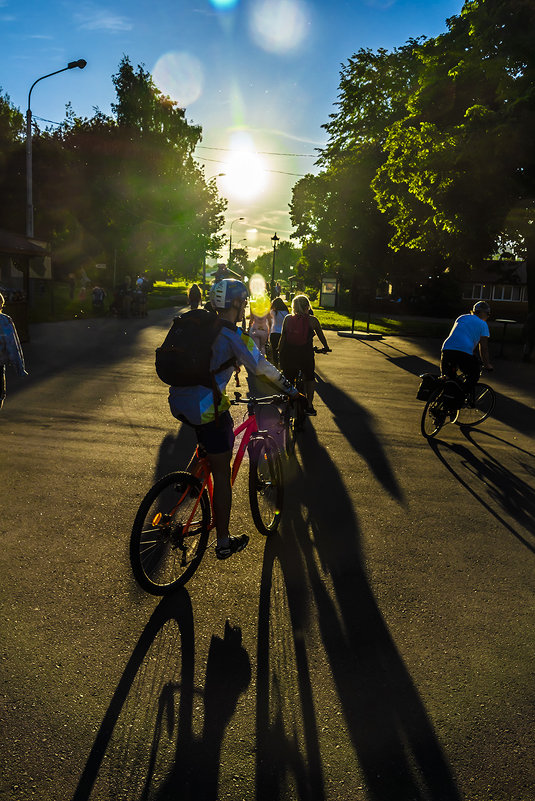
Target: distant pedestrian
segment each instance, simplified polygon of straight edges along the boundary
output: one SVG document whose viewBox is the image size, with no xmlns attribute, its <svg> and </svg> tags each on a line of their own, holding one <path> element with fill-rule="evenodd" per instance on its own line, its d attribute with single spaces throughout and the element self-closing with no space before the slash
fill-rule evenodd
<svg viewBox="0 0 535 801">
<path fill-rule="evenodd" d="M 272 326 L 270 336 L 270 342 L 273 362 L 278 368 L 279 359 L 278 348 L 282 330 L 282 326 L 284 319 L 289 313 L 289 309 L 280 297 L 276 297 L 272 302 L 270 312 L 272 320 Z"/>
<path fill-rule="evenodd" d="M 272 325 L 272 319 L 270 313 L 270 309 L 269 298 L 265 295 L 252 297 L 250 301 L 250 316 L 248 333 L 252 338 L 263 356 L 265 357 L 266 353 L 266 345 L 269 339 Z"/>
<path fill-rule="evenodd" d="M 202 298 L 201 290 L 197 284 L 193 284 L 190 288 L 188 294 L 188 302 L 191 309 L 193 310 L 198 308 L 201 302 Z"/>
<path fill-rule="evenodd" d="M 4 301 L 4 297 L 0 293 L 0 407 L 1 409 L 6 396 L 6 366 L 11 365 L 16 371 L 19 376 L 27 376 L 25 368 L 24 359 L 20 343 L 16 329 L 10 317 L 3 313 Z"/>
</svg>

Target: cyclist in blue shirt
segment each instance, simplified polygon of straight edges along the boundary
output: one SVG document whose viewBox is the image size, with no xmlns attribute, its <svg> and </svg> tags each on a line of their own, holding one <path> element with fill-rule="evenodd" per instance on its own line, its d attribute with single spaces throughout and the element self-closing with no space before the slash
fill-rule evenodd
<svg viewBox="0 0 535 801">
<path fill-rule="evenodd" d="M 465 384 L 467 391 L 473 390 L 480 376 L 480 362 L 474 351 L 478 349 L 481 361 L 486 369 L 492 370 L 493 366 L 490 361 L 488 343 L 490 334 L 487 322 L 490 315 L 490 305 L 484 301 L 475 302 L 471 313 L 459 316 L 442 346 L 441 359 L 441 373 L 449 378 L 455 378 L 458 369 L 467 376 Z"/>
</svg>

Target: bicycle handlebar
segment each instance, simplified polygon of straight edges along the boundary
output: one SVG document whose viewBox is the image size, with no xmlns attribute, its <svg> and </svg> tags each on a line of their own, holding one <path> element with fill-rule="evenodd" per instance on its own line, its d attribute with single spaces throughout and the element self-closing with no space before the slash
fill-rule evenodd
<svg viewBox="0 0 535 801">
<path fill-rule="evenodd" d="M 231 405 L 245 404 L 254 403 L 252 404 L 263 405 L 276 404 L 290 401 L 289 395 L 284 394 L 261 397 L 249 396 L 243 399 L 240 392 L 234 392 L 235 399 L 230 401 Z"/>
</svg>

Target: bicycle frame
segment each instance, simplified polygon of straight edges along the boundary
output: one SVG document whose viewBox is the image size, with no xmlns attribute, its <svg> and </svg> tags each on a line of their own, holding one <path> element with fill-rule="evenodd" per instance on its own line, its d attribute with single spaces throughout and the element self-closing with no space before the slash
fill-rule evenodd
<svg viewBox="0 0 535 801">
<path fill-rule="evenodd" d="M 186 535 L 197 511 L 202 493 L 207 490 L 210 504 L 211 516 L 209 532 L 215 527 L 213 511 L 213 481 L 207 456 L 201 454 L 198 446 L 197 446 L 186 470 L 201 481 L 202 486 L 198 498 L 184 527 L 184 536 Z M 236 478 L 248 445 L 252 437 L 259 432 L 256 416 L 253 412 L 233 430 L 236 438 L 242 433 L 242 437 L 232 464 L 231 479 L 231 487 L 235 482 Z M 175 509 L 184 501 L 185 494 L 183 494 L 177 503 Z"/>
</svg>

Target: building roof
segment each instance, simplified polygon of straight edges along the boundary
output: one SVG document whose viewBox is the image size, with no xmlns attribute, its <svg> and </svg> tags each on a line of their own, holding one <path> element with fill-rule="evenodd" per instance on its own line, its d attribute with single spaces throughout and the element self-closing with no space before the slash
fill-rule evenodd
<svg viewBox="0 0 535 801">
<path fill-rule="evenodd" d="M 0 253 L 16 256 L 45 256 L 50 254 L 50 249 L 48 245 L 40 240 L 30 239 L 22 235 L 2 229 L 0 229 Z"/>
</svg>

